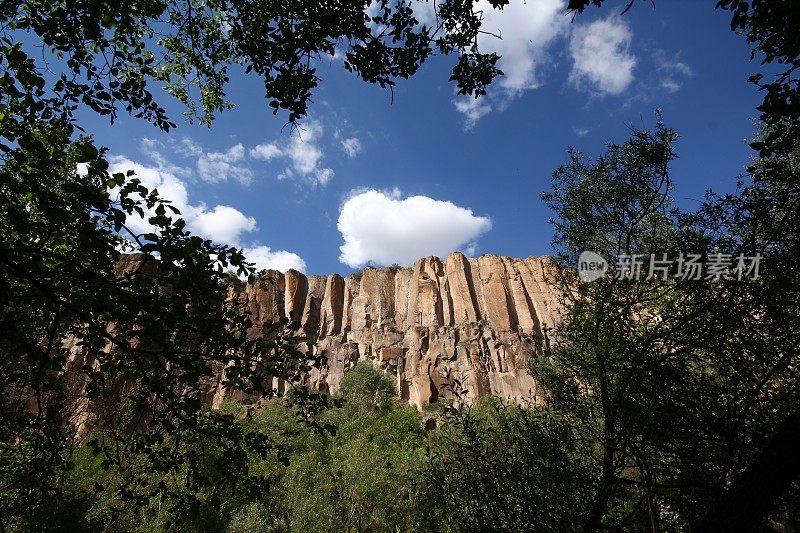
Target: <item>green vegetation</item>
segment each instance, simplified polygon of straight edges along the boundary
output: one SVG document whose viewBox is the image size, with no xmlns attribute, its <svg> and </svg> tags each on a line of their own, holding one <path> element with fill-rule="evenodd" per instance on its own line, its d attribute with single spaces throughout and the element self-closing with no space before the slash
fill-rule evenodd
<svg viewBox="0 0 800 533">
<path fill-rule="evenodd" d="M 55 527 L 72 510 L 77 510 L 68 528 L 98 531 L 152 531 L 157 530 L 194 531 L 409 531 L 418 529 L 420 516 L 416 511 L 419 488 L 413 483 L 423 462 L 425 437 L 420 414 L 415 409 L 402 406 L 394 399 L 395 391 L 387 375 L 361 362 L 342 381 L 341 407 L 332 406 L 318 413 L 320 422 L 337 425 L 336 435 L 313 430 L 301 421 L 299 411 L 277 400 L 268 403 L 265 408 L 249 416 L 240 404 L 227 400 L 222 411 L 236 417 L 238 426 L 254 431 L 279 444 L 266 458 L 253 453 L 247 458 L 249 474 L 262 479 L 256 493 L 245 483 L 222 483 L 224 476 L 237 477 L 227 467 L 223 449 L 195 446 L 196 460 L 193 466 L 208 483 L 196 488 L 204 497 L 194 498 L 192 493 L 184 493 L 184 499 L 168 501 L 158 494 L 142 494 L 141 506 L 117 500 L 114 491 L 96 489 L 97 484 L 114 485 L 114 471 L 102 469 L 102 463 L 86 445 L 73 455 L 74 467 L 64 479 L 64 493 L 72 496 L 50 512 L 52 521 L 42 524 L 46 529 Z M 187 488 L 188 477 L 152 475 L 147 483 L 162 487 L 164 491 Z"/>
</svg>

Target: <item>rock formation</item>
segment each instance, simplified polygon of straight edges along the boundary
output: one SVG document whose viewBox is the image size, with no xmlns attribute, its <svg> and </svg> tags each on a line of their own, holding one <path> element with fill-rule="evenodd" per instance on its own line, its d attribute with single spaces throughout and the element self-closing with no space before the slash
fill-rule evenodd
<svg viewBox="0 0 800 533">
<path fill-rule="evenodd" d="M 536 401 L 536 384 L 526 371 L 530 358 L 546 354 L 549 346 L 548 329 L 558 320 L 560 309 L 554 289 L 546 280 L 550 262 L 545 258 L 515 259 L 490 255 L 471 260 L 459 253 L 452 253 L 443 262 L 435 257 L 422 258 L 411 268 L 366 268 L 360 276 L 306 276 L 294 270 L 283 273 L 271 270 L 262 272 L 258 283 L 246 285 L 230 296 L 251 310 L 254 326 L 250 334 L 258 334 L 264 325 L 285 316 L 300 322 L 304 336 L 317 340 L 316 349 L 327 355 L 328 367 L 309 376 L 310 385 L 335 393 L 343 375 L 359 361 L 366 360 L 394 376 L 401 399 L 419 407 L 443 397 L 452 399 L 456 382 L 469 400 L 490 393 L 517 402 Z M 222 401 L 224 391 L 220 388 L 214 396 L 215 406 Z"/>
</svg>

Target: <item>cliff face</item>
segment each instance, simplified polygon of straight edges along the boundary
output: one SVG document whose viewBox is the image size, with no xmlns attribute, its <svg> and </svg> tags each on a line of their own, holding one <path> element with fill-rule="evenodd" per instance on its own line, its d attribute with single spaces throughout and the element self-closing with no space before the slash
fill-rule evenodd
<svg viewBox="0 0 800 533">
<path fill-rule="evenodd" d="M 452 387 L 457 380 L 469 399 L 492 393 L 519 402 L 536 399 L 536 385 L 525 369 L 530 359 L 545 353 L 549 345 L 547 331 L 558 319 L 560 311 L 555 292 L 546 280 L 549 261 L 545 258 L 515 259 L 486 255 L 473 260 L 454 252 L 443 262 L 434 256 L 421 259 L 410 269 L 367 268 L 360 279 L 338 276 L 307 276 L 292 270 L 284 273 L 266 270 L 259 281 L 229 295 L 251 311 L 254 327 L 248 334 L 257 336 L 265 324 L 286 316 L 301 323 L 303 335 L 317 339 L 317 349 L 328 357 L 328 368 L 310 375 L 310 383 L 322 390 L 336 391 L 343 375 L 359 361 L 366 360 L 394 376 L 401 399 L 417 406 L 453 396 Z M 213 403 L 218 406 L 225 394 L 220 388 L 214 395 Z"/>
</svg>

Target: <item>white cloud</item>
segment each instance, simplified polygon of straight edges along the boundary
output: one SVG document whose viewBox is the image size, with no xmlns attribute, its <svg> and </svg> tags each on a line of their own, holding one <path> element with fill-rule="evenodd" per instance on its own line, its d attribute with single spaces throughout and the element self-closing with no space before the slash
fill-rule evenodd
<svg viewBox="0 0 800 533">
<path fill-rule="evenodd" d="M 361 152 L 362 148 L 361 143 L 359 139 L 355 137 L 350 137 L 352 138 L 347 138 L 341 141 L 341 146 L 344 151 L 349 158 L 353 158 Z"/>
<path fill-rule="evenodd" d="M 455 107 L 465 118 L 465 129 L 470 130 L 474 127 L 480 118 L 492 111 L 491 105 L 485 103 L 486 97 L 482 97 L 476 98 L 468 96 L 461 96 L 454 100 Z"/>
<path fill-rule="evenodd" d="M 673 57 L 669 58 L 663 49 L 657 49 L 652 56 L 657 70 L 661 77 L 660 86 L 671 93 L 677 92 L 682 87 L 681 78 L 691 77 L 693 72 L 690 66 L 680 59 L 680 53 L 676 53 Z"/>
<path fill-rule="evenodd" d="M 245 155 L 245 150 L 242 144 L 238 143 L 227 150 L 223 152 L 210 152 L 204 153 L 197 159 L 197 171 L 201 179 L 213 183 L 226 181 L 233 179 L 243 184 L 249 184 L 252 179 L 253 175 L 252 171 L 247 167 L 241 163 Z"/>
<path fill-rule="evenodd" d="M 677 92 L 681 87 L 680 83 L 671 78 L 667 77 L 660 82 L 660 86 L 666 90 L 671 93 Z"/>
<path fill-rule="evenodd" d="M 174 144 L 174 148 L 177 153 L 185 157 L 194 156 L 200 156 L 203 152 L 202 148 L 196 142 L 189 138 L 184 137 L 179 141 Z"/>
<path fill-rule="evenodd" d="M 407 265 L 424 256 L 433 255 L 441 257 L 466 245 L 474 251 L 472 241 L 491 228 L 491 220 L 487 217 L 475 216 L 471 210 L 457 206 L 450 202 L 437 200 L 424 196 L 414 196 L 402 199 L 400 191 L 382 192 L 372 189 L 355 192 L 342 204 L 337 226 L 345 242 L 340 247 L 340 261 L 348 266 L 355 267 L 370 262 L 382 265 L 397 263 Z"/>
<path fill-rule="evenodd" d="M 245 185 L 250 184 L 254 174 L 244 162 L 245 156 L 245 149 L 241 143 L 237 144 L 222 152 L 205 152 L 199 144 L 186 136 L 178 140 L 170 138 L 164 142 L 154 139 L 142 138 L 140 142 L 140 151 L 149 159 L 156 164 L 158 169 L 169 173 L 186 177 L 198 176 L 205 181 L 215 183 L 223 182 L 233 179 Z M 182 166 L 174 163 L 171 158 L 164 155 L 165 152 L 184 160 L 196 158 L 195 166 L 196 172 L 189 166 Z"/>
<path fill-rule="evenodd" d="M 249 150 L 252 158 L 265 160 L 282 159 L 287 160 L 288 166 L 278 174 L 278 179 L 286 179 L 298 176 L 307 180 L 314 186 L 327 184 L 334 175 L 334 171 L 329 168 L 322 166 L 323 151 L 318 142 L 323 132 L 323 127 L 318 121 L 308 121 L 298 132 L 294 132 L 288 142 L 273 142 L 260 144 Z"/>
<path fill-rule="evenodd" d="M 188 194 L 185 184 L 173 174 L 166 170 L 142 165 L 122 156 L 111 156 L 109 160 L 109 173 L 125 173 L 129 170 L 133 170 L 136 178 L 140 180 L 142 184 L 150 190 L 157 189 L 161 198 L 170 200 L 173 206 L 181 211 L 181 216 L 188 222 L 192 210 L 188 203 Z M 126 223 L 131 230 L 138 233 L 152 232 L 154 228 L 147 222 L 146 218 L 155 215 L 152 211 L 145 211 L 145 219 L 135 216 L 130 216 Z"/>
<path fill-rule="evenodd" d="M 585 128 L 579 128 L 575 127 L 574 129 L 573 127 L 573 131 L 577 136 L 582 137 L 586 135 L 590 132 L 590 130 Z"/>
<path fill-rule="evenodd" d="M 475 9 L 483 12 L 482 32 L 478 41 L 481 52 L 495 52 L 502 56 L 497 66 L 505 73 L 489 88 L 489 98 L 499 101 L 499 105 L 489 106 L 486 102 L 478 103 L 456 97 L 454 104 L 459 112 L 465 115 L 468 129 L 494 108 L 503 109 L 510 100 L 541 85 L 541 67 L 550 62 L 547 52 L 550 45 L 560 37 L 564 36 L 570 31 L 569 18 L 564 16 L 566 9 L 566 0 L 540 0 L 507 4 L 502 10 L 494 9 L 487 0 L 481 0 L 475 4 Z"/>
<path fill-rule="evenodd" d="M 188 229 L 197 235 L 225 244 L 240 246 L 242 234 L 256 229 L 256 222 L 254 218 L 246 216 L 234 208 L 218 204 L 211 210 L 203 203 L 193 204 L 189 202 L 188 192 L 185 182 L 167 170 L 145 166 L 121 156 L 115 156 L 110 159 L 110 172 L 114 173 L 134 170 L 138 179 L 150 190 L 157 189 L 161 198 L 168 200 L 181 212 L 180 216 L 186 221 Z M 145 220 L 155 213 L 146 211 L 144 219 L 133 216 L 129 218 L 130 227 L 136 232 L 151 232 L 154 228 Z"/>
<path fill-rule="evenodd" d="M 269 160 L 281 156 L 283 152 L 273 143 L 264 143 L 256 146 L 250 150 L 250 156 L 257 159 Z"/>
<path fill-rule="evenodd" d="M 256 230 L 256 220 L 252 217 L 248 217 L 236 209 L 226 205 L 216 205 L 213 210 L 206 210 L 205 206 L 196 213 L 190 224 L 195 233 L 219 242 L 238 244 L 242 233 Z"/>
<path fill-rule="evenodd" d="M 148 158 L 157 165 L 160 170 L 175 174 L 184 174 L 188 175 L 192 172 L 190 168 L 174 164 L 171 160 L 164 155 L 162 151 L 170 149 L 163 143 L 155 139 L 147 138 L 142 138 L 140 142 L 140 151 Z"/>
<path fill-rule="evenodd" d="M 133 171 L 142 184 L 150 190 L 157 189 L 161 198 L 167 200 L 180 211 L 180 217 L 186 221 L 188 230 L 197 235 L 221 244 L 243 247 L 245 234 L 251 233 L 257 229 L 257 220 L 230 206 L 220 205 L 210 208 L 204 203 L 190 203 L 186 183 L 173 173 L 161 168 L 149 167 L 133 161 L 123 156 L 114 156 L 109 159 L 111 173 Z M 293 253 L 281 251 L 272 251 L 265 246 L 255 243 L 245 247 L 245 255 L 258 265 L 276 264 L 285 265 L 301 270 L 305 268 L 305 264 L 300 257 Z M 151 210 L 145 212 L 144 219 L 132 214 L 126 222 L 131 230 L 137 233 L 148 233 L 156 230 L 146 219 L 156 214 Z M 262 266 L 259 268 L 276 268 Z M 253 253 L 252 259 L 248 253 Z"/>
<path fill-rule="evenodd" d="M 637 62 L 629 50 L 632 37 L 632 32 L 626 23 L 613 17 L 574 27 L 570 40 L 569 49 L 573 64 L 569 80 L 578 87 L 585 87 L 600 95 L 616 95 L 628 88 L 634 79 L 633 70 Z"/>
<path fill-rule="evenodd" d="M 273 269 L 284 273 L 288 270 L 293 269 L 302 272 L 306 272 L 306 264 L 304 260 L 296 254 L 285 251 L 273 251 L 268 247 L 263 245 L 250 248 L 245 248 L 243 251 L 249 262 L 255 263 L 257 270 L 268 269 Z"/>
<path fill-rule="evenodd" d="M 690 66 L 680 59 L 680 54 L 675 54 L 672 58 L 668 58 L 663 50 L 659 49 L 654 52 L 653 57 L 657 65 L 658 70 L 670 72 L 676 72 L 686 76 L 692 76 L 693 72 Z"/>
<path fill-rule="evenodd" d="M 565 16 L 566 4 L 565 0 L 543 0 L 513 3 L 504 6 L 503 11 L 492 8 L 487 0 L 480 0 L 475 8 L 483 11 L 484 20 L 481 28 L 483 32 L 479 37 L 479 47 L 484 51 L 498 52 L 502 57 L 498 65 L 505 75 L 497 83 L 511 96 L 517 96 L 521 91 L 537 88 L 540 84 L 537 74 L 537 69 L 546 59 L 545 53 L 548 46 L 558 37 L 569 31 L 569 18 Z M 499 39 L 490 34 L 498 35 Z"/>
<path fill-rule="evenodd" d="M 165 166 L 167 160 L 161 152 L 163 145 L 161 142 L 150 138 L 142 138 L 140 142 L 140 151 L 146 156 L 152 160 L 161 167 Z"/>
<path fill-rule="evenodd" d="M 316 169 L 314 172 L 315 177 L 318 184 L 324 186 L 332 179 L 334 175 L 334 171 L 329 168 L 324 168 L 320 169 Z"/>
</svg>

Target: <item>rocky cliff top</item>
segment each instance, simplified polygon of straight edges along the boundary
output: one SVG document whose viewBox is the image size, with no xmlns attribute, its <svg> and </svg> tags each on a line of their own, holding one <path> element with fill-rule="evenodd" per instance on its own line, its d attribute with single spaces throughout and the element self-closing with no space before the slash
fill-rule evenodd
<svg viewBox="0 0 800 533">
<path fill-rule="evenodd" d="M 248 335 L 259 335 L 267 324 L 285 316 L 300 323 L 304 335 L 317 339 L 317 349 L 327 354 L 329 367 L 310 376 L 311 383 L 321 389 L 335 391 L 343 374 L 361 360 L 367 360 L 395 377 L 400 398 L 419 407 L 443 397 L 452 397 L 454 383 L 460 383 L 469 399 L 492 393 L 519 402 L 536 400 L 536 385 L 525 370 L 531 358 L 545 354 L 548 348 L 548 330 L 558 319 L 560 311 L 556 293 L 548 280 L 553 267 L 548 257 L 518 259 L 488 255 L 470 259 L 457 252 L 451 254 L 443 261 L 435 257 L 420 258 L 411 268 L 367 268 L 359 275 L 308 276 L 293 270 L 282 273 L 272 270 L 262 271 L 257 282 L 230 289 L 230 296 L 251 311 L 254 324 Z M 221 401 L 224 391 L 219 390 L 214 399 L 215 405 Z"/>
</svg>

